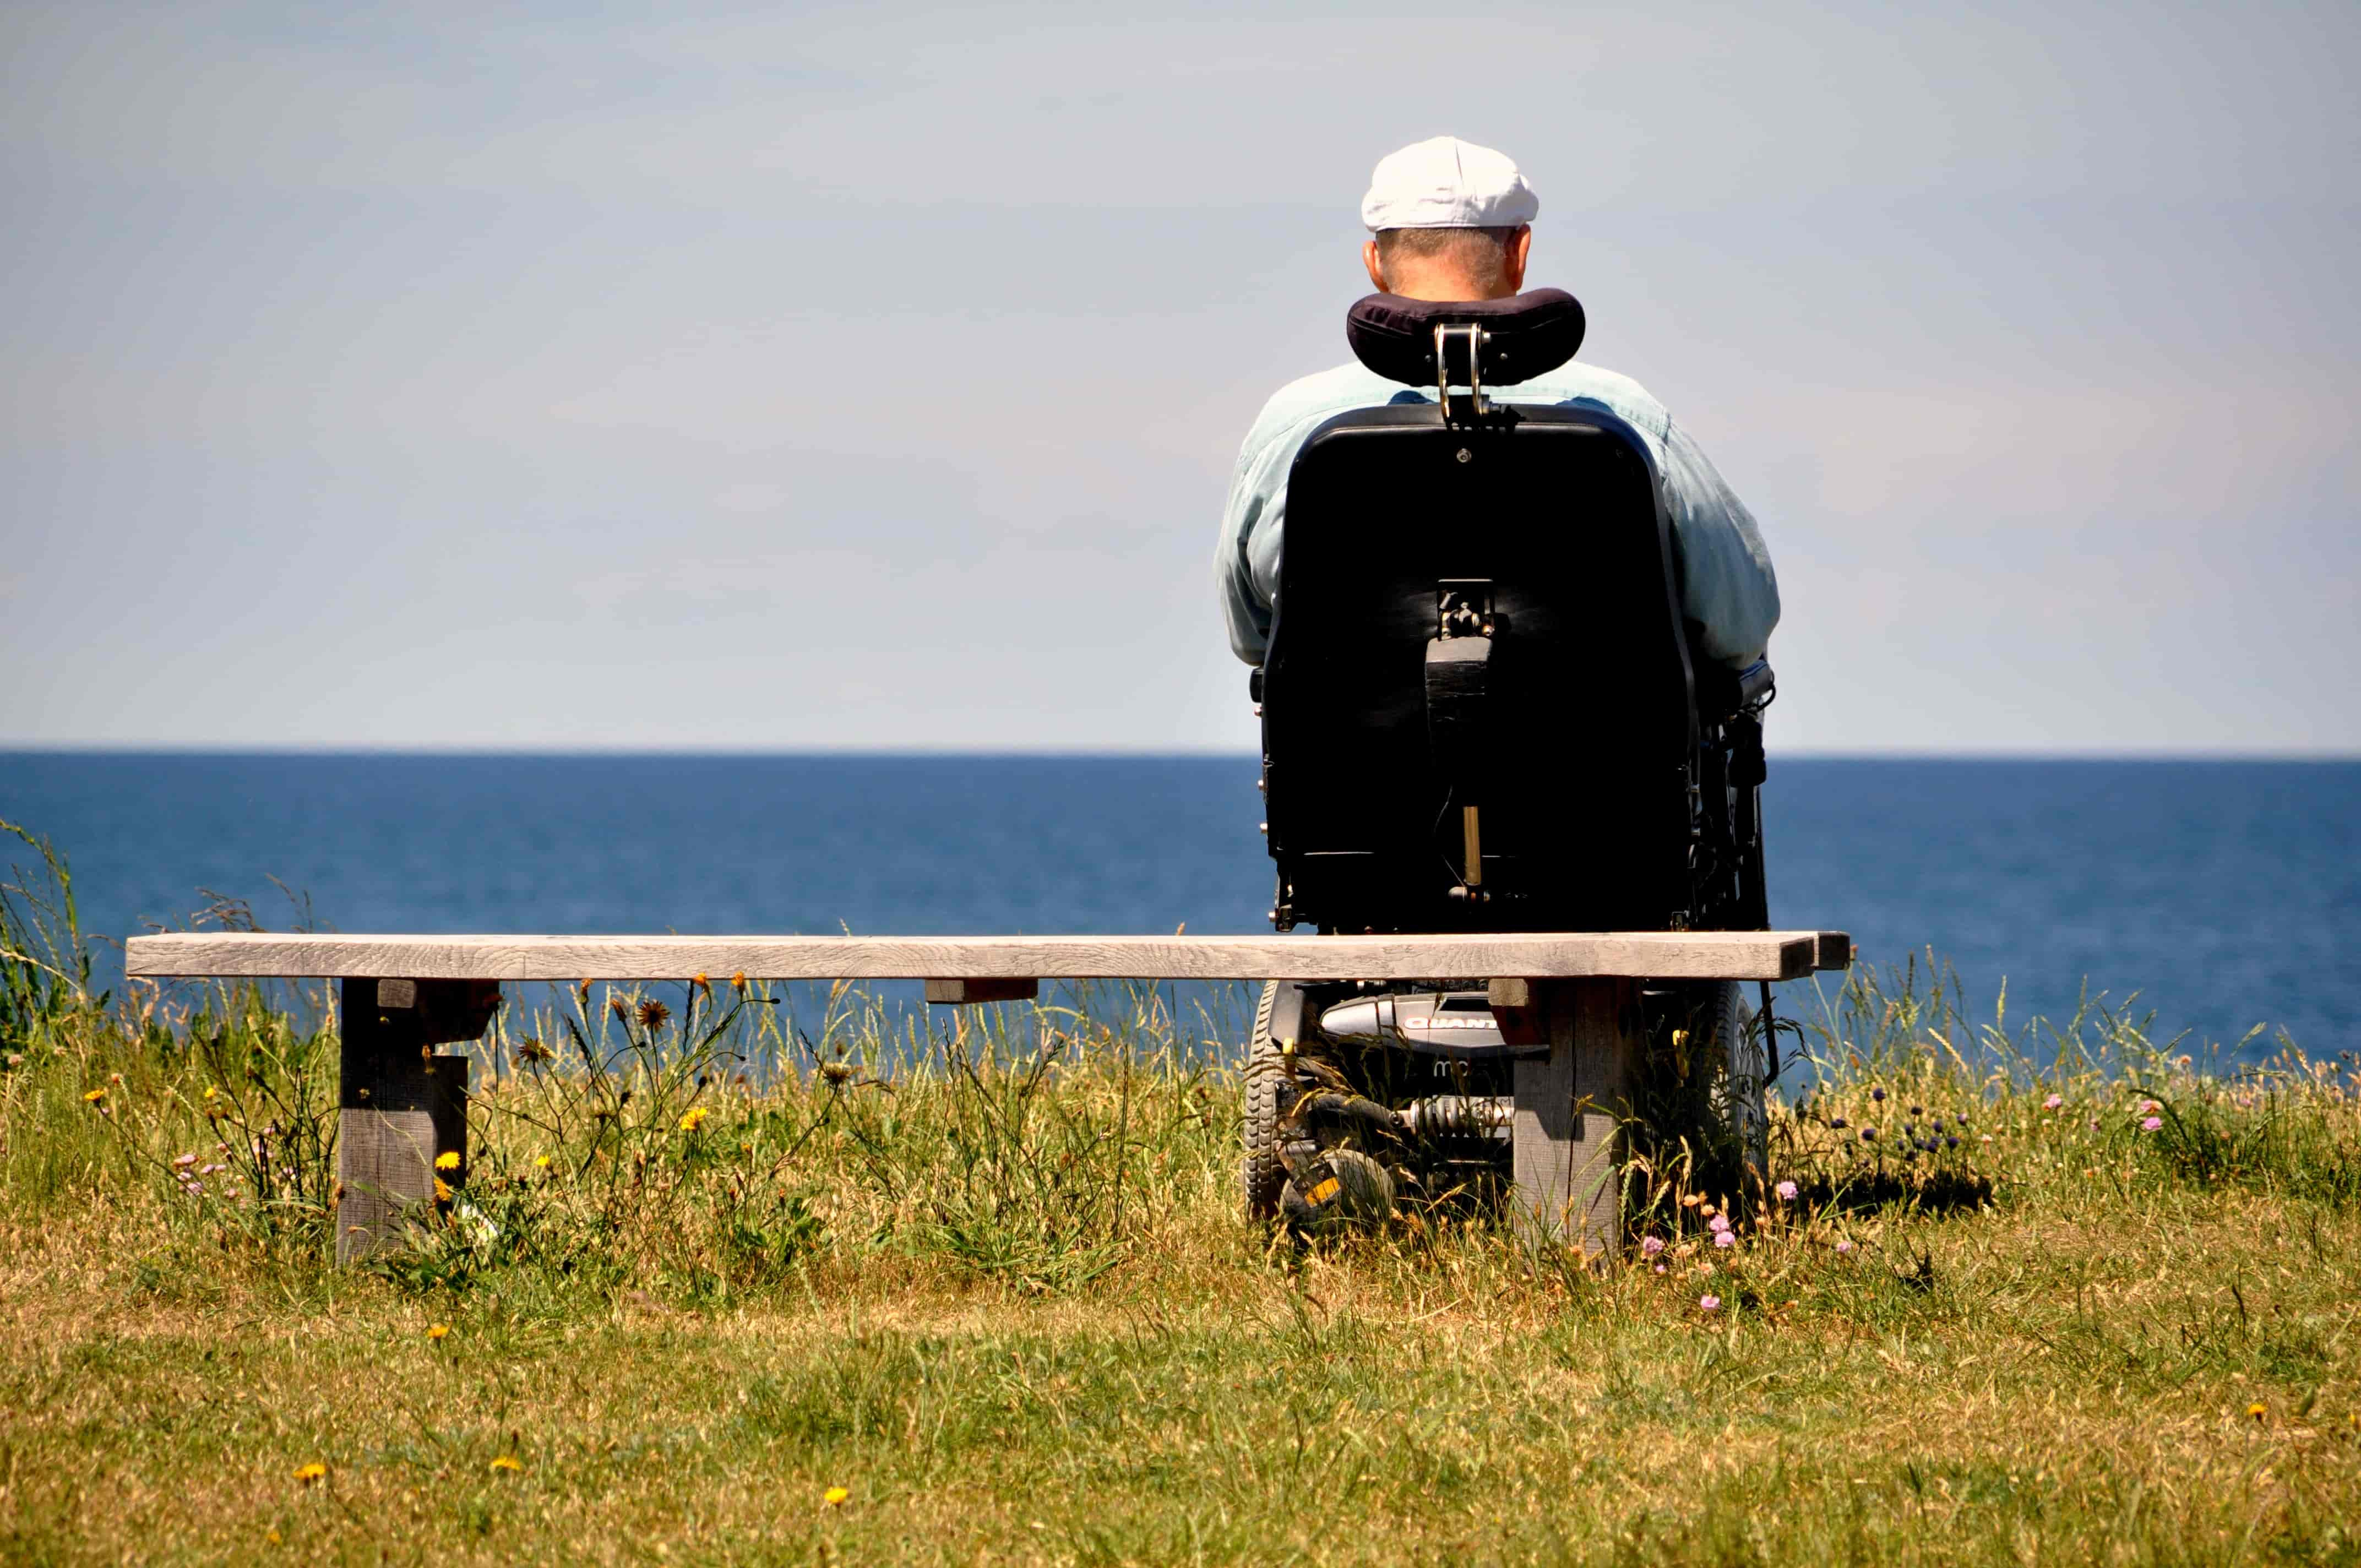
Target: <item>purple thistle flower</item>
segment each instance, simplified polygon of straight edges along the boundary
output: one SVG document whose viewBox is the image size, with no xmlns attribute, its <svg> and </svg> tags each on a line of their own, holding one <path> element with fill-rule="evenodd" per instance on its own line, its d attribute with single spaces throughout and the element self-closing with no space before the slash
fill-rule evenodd
<svg viewBox="0 0 2361 1568">
<path fill-rule="evenodd" d="M 2143 1132 L 2153 1133 L 2159 1131 L 2163 1124 L 2161 1118 L 2156 1115 L 2148 1115 L 2140 1124 Z"/>
<path fill-rule="evenodd" d="M 1793 1201 L 1796 1200 L 1798 1191 L 1796 1184 L 1791 1180 L 1784 1180 L 1777 1184 L 1774 1190 L 1776 1196 L 1783 1201 Z"/>
<path fill-rule="evenodd" d="M 1877 1136 L 1876 1129 L 1872 1126 L 1865 1126 L 1861 1129 L 1860 1135 L 1861 1140 L 1866 1143 L 1874 1142 Z"/>
<path fill-rule="evenodd" d="M 1874 1088 L 1872 1091 L 1872 1097 L 1874 1102 L 1882 1102 L 1886 1097 L 1885 1092 L 1883 1088 Z"/>
<path fill-rule="evenodd" d="M 1947 1135 L 1944 1141 L 1946 1147 L 1956 1148 L 1960 1146 L 1960 1139 L 1955 1135 Z"/>
<path fill-rule="evenodd" d="M 1643 1238 L 1641 1245 L 1642 1255 L 1653 1257 L 1660 1254 L 1664 1250 L 1665 1244 L 1661 1237 L 1650 1235 Z"/>
<path fill-rule="evenodd" d="M 1909 1113 L 1912 1117 L 1916 1117 L 1923 1113 L 1922 1108 L 1919 1105 L 1914 1104 L 1909 1109 Z"/>
<path fill-rule="evenodd" d="M 1709 1313 L 1719 1310 L 1721 1305 L 1721 1300 L 1718 1296 L 1710 1294 L 1701 1295 L 1698 1300 L 1698 1306 L 1702 1311 Z"/>
<path fill-rule="evenodd" d="M 1837 1116 L 1830 1119 L 1829 1124 L 1830 1127 L 1835 1130 L 1841 1130 L 1847 1127 L 1848 1124 L 1847 1119 L 1841 1116 Z"/>
</svg>

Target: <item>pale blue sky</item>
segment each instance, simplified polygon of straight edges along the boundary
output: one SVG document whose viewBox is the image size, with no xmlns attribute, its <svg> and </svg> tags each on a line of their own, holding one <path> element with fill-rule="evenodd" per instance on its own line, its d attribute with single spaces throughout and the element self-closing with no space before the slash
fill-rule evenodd
<svg viewBox="0 0 2361 1568">
<path fill-rule="evenodd" d="M 1254 725 L 1219 627 L 1209 555 L 1236 441 L 1278 383 L 1342 359 L 1341 312 L 1359 293 L 1357 203 L 1370 164 L 1405 141 L 1447 131 L 1510 151 L 1541 194 L 1533 280 L 1574 289 L 1594 323 L 1585 357 L 1640 378 L 1696 433 L 1765 525 L 1786 598 L 1773 742 L 1788 751 L 2361 751 L 2361 465 L 2350 430 L 2360 343 L 2360 6 L 1510 6 L 1444 22 L 1411 8 L 816 7 L 119 6 L 76 2 L 0 13 L 0 744 L 1247 749 Z"/>
</svg>

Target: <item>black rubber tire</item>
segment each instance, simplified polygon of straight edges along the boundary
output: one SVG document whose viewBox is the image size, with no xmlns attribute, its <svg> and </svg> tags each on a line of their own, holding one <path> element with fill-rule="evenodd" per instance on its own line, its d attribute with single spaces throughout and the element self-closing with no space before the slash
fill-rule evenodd
<svg viewBox="0 0 2361 1568">
<path fill-rule="evenodd" d="M 1246 1067 L 1241 1128 L 1241 1186 L 1244 1212 L 1250 1221 L 1268 1222 L 1278 1217 L 1288 1174 L 1279 1157 L 1277 1136 L 1282 1095 L 1289 1081 L 1278 1043 L 1271 1038 L 1271 1022 L 1279 982 L 1267 981 L 1261 993 Z"/>
</svg>

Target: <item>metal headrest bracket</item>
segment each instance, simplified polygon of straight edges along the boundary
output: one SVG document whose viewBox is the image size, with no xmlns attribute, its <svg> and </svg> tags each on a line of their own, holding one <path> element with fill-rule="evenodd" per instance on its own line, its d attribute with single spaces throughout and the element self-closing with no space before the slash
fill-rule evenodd
<svg viewBox="0 0 2361 1568">
<path fill-rule="evenodd" d="M 1491 411 L 1480 386 L 1479 350 L 1491 335 L 1478 324 L 1437 323 L 1433 329 L 1438 399 L 1446 425 L 1457 425 L 1484 420 Z M 1452 392 L 1446 349 L 1449 339 L 1456 334 L 1465 337 L 1468 365 L 1468 404 L 1463 418 Z"/>
</svg>

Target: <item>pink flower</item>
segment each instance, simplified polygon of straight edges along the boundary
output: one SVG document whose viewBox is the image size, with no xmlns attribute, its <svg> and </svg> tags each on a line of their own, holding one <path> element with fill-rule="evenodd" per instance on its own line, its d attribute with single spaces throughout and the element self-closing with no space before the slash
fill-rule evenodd
<svg viewBox="0 0 2361 1568">
<path fill-rule="evenodd" d="M 1835 1251 L 1840 1254 L 1846 1254 L 1853 1250 L 1854 1244 L 1848 1239 L 1840 1239 L 1835 1245 Z"/>
<path fill-rule="evenodd" d="M 2042 1108 L 2046 1111 L 2055 1111 L 2062 1107 L 2063 1103 L 2062 1095 L 2053 1092 L 2047 1097 L 2043 1102 Z"/>
<path fill-rule="evenodd" d="M 1722 1303 L 1719 1297 L 1711 1294 L 1706 1294 L 1699 1297 L 1698 1305 L 1701 1310 L 1709 1313 L 1719 1310 Z"/>
<path fill-rule="evenodd" d="M 1727 1248 L 1734 1245 L 1736 1241 L 1735 1235 L 1729 1231 L 1725 1230 L 1714 1234 L 1713 1244 L 1717 1248 Z"/>
<path fill-rule="evenodd" d="M 2140 1124 L 2143 1132 L 2153 1133 L 2159 1131 L 2163 1124 L 2160 1117 L 2154 1115 L 2149 1115 L 2143 1120 Z"/>
<path fill-rule="evenodd" d="M 1783 1201 L 1793 1201 L 1796 1200 L 1798 1193 L 1797 1184 L 1791 1180 L 1785 1180 L 1777 1184 L 1774 1190 L 1776 1196 Z"/>
<path fill-rule="evenodd" d="M 1658 1275 L 1664 1275 L 1667 1271 L 1667 1266 L 1660 1261 L 1653 1266 L 1653 1272 Z"/>
<path fill-rule="evenodd" d="M 175 1157 L 171 1163 L 176 1168 L 184 1168 L 197 1164 L 198 1157 L 192 1153 L 183 1153 Z"/>
<path fill-rule="evenodd" d="M 1655 1256 L 1664 1250 L 1665 1244 L 1662 1238 L 1650 1234 L 1642 1239 L 1641 1248 L 1643 1255 L 1652 1257 Z"/>
<path fill-rule="evenodd" d="M 1716 1214 L 1708 1221 L 1708 1229 L 1718 1235 L 1729 1233 L 1730 1229 L 1730 1223 L 1725 1215 Z"/>
<path fill-rule="evenodd" d="M 2155 1113 L 2160 1108 L 2157 1102 L 2147 1099 L 2143 1099 L 2139 1107 L 2140 1113 L 2144 1115 Z"/>
</svg>

